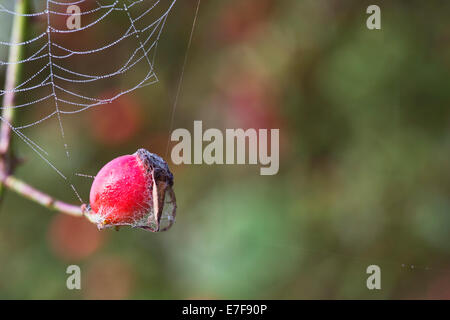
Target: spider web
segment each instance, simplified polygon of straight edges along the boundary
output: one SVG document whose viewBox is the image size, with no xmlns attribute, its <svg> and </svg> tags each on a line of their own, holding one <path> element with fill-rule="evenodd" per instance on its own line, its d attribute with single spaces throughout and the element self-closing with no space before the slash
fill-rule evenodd
<svg viewBox="0 0 450 320">
<path fill-rule="evenodd" d="M 65 2 L 47 0 L 35 4 L 36 8 L 35 12 L 21 15 L 0 2 L 0 15 L 20 16 L 33 20 L 33 27 L 39 21 L 41 26 L 36 33 L 18 44 L 0 40 L 0 47 L 25 46 L 27 53 L 23 59 L 14 62 L 0 61 L 0 73 L 11 64 L 21 64 L 28 75 L 11 90 L 0 90 L 2 99 L 7 93 L 13 93 L 19 103 L 12 105 L 3 105 L 1 109 L 27 110 L 39 104 L 39 116 L 28 122 L 14 125 L 0 116 L 0 120 L 8 125 L 15 134 L 43 160 L 63 179 L 67 182 L 80 202 L 85 203 L 73 183 L 70 175 L 66 175 L 49 160 L 49 153 L 26 135 L 24 131 L 47 122 L 51 119 L 56 119 L 62 139 L 67 160 L 71 162 L 71 148 L 67 140 L 63 117 L 78 114 L 94 107 L 109 104 L 124 95 L 157 82 L 158 78 L 154 70 L 156 49 L 168 16 L 177 0 L 124 0 L 102 1 L 84 0 Z M 110 96 L 99 98 L 95 89 L 108 87 L 110 83 L 120 82 L 133 73 L 133 81 Z M 109 39 L 94 39 L 98 47 L 80 49 L 79 43 L 83 43 L 83 38 L 89 38 L 94 31 L 97 37 L 102 37 L 106 34 L 115 34 Z M 105 65 L 110 66 L 112 61 L 121 61 L 120 65 L 102 73 L 92 72 L 92 65 L 100 60 L 106 61 Z M 77 16 L 82 20 L 81 28 L 69 29 L 65 24 L 68 18 Z M 125 57 L 116 57 L 113 52 L 116 47 L 132 48 Z M 67 7 L 77 5 L 82 9 L 80 13 L 67 13 Z"/>
</svg>

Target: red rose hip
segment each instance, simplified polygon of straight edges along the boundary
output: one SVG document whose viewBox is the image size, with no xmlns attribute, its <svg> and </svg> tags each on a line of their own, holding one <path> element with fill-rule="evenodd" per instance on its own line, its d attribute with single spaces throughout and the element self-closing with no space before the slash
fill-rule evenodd
<svg viewBox="0 0 450 320">
<path fill-rule="evenodd" d="M 86 211 L 86 217 L 100 228 L 128 225 L 133 227 L 137 227 L 156 232 L 167 230 L 173 224 L 176 210 L 176 202 L 174 193 L 172 189 L 173 183 L 173 176 L 169 169 L 167 164 L 162 158 L 143 149 L 139 149 L 136 153 L 119 157 L 106 164 L 95 177 L 90 193 L 90 205 Z"/>
</svg>

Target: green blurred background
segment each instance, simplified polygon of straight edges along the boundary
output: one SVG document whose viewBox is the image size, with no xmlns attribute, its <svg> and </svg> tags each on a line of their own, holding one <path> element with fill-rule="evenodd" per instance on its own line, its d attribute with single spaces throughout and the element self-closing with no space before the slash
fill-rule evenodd
<svg viewBox="0 0 450 320">
<path fill-rule="evenodd" d="M 178 207 L 176 224 L 169 232 L 157 234 L 131 229 L 99 231 L 87 221 L 54 213 L 8 191 L 0 210 L 0 298 L 51 299 L 229 299 L 327 299 L 450 298 L 450 1 L 277 0 L 202 1 L 173 127 L 192 129 L 194 120 L 203 120 L 203 128 L 280 128 L 280 172 L 274 176 L 259 176 L 259 166 L 235 165 L 174 165 L 165 157 L 174 174 Z M 112 103 L 63 120 L 73 155 L 70 162 L 65 160 L 57 122 L 48 121 L 25 133 L 51 153 L 53 163 L 66 171 L 94 175 L 109 160 L 143 147 L 164 157 L 169 136 L 171 115 L 197 1 L 178 1 L 168 18 L 156 56 L 157 84 L 141 89 Z M 68 185 L 21 141 L 14 136 L 14 151 L 26 161 L 15 174 L 30 184 L 65 201 L 78 203 Z M 82 269 L 82 291 L 66 289 L 66 266 L 77 263 Z M 372 3 L 381 6 L 382 30 L 366 29 L 366 7 Z M 373 263 L 381 267 L 382 290 L 368 290 L 366 268 Z M 73 175 L 71 179 L 87 202 L 91 180 Z M 33 122 L 41 117 L 37 108 L 27 108 L 18 114 L 18 122 Z M 11 16 L 0 14 L 0 39 L 9 39 Z M 91 71 L 113 63 L 115 55 L 85 66 Z M 88 88 L 100 96 L 115 89 L 114 85 Z M 105 35 L 100 31 L 81 44 L 99 43 Z M 37 34 L 42 22 L 33 18 L 30 34 Z M 1 47 L 1 60 L 5 60 L 7 52 Z M 3 66 L 0 73 L 3 85 L 5 72 Z M 12 1 L 1 1 L 11 9 Z"/>
</svg>

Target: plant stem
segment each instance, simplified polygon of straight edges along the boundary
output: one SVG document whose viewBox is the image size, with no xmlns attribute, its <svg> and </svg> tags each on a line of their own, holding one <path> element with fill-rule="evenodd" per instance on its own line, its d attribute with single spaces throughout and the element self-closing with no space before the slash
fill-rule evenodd
<svg viewBox="0 0 450 320">
<path fill-rule="evenodd" d="M 57 200 L 50 196 L 34 188 L 27 184 L 12 176 L 8 176 L 2 180 L 3 184 L 10 189 L 23 196 L 26 198 L 38 203 L 39 204 L 52 210 L 55 210 L 67 214 L 75 216 L 83 216 L 83 211 L 81 207 L 73 205 Z"/>
<path fill-rule="evenodd" d="M 3 99 L 3 106 L 8 106 L 9 108 L 2 109 L 2 118 L 0 130 L 0 171 L 4 175 L 8 174 L 11 169 L 10 167 L 12 155 L 10 150 L 11 138 L 11 129 L 10 125 L 14 119 L 14 109 L 12 107 L 15 102 L 15 94 L 14 89 L 18 84 L 21 71 L 21 64 L 16 62 L 21 60 L 23 56 L 24 46 L 18 45 L 12 45 L 10 48 L 8 62 L 13 64 L 8 64 L 7 67 L 5 85 L 5 93 Z M 15 10 L 18 14 L 14 16 L 10 43 L 19 43 L 23 41 L 25 36 L 27 23 L 27 17 L 23 16 L 27 11 L 29 4 L 29 0 L 17 0 Z M 0 181 L 0 198 L 3 193 L 3 187 Z"/>
<path fill-rule="evenodd" d="M 21 70 L 21 64 L 16 62 L 22 59 L 24 50 L 24 46 L 18 45 L 12 45 L 10 49 L 8 62 L 12 63 L 7 66 L 6 80 L 5 85 L 5 91 L 3 102 L 3 106 L 13 106 L 15 101 L 15 94 L 14 89 L 17 85 L 20 77 Z M 11 43 L 19 43 L 23 41 L 25 36 L 27 23 L 27 17 L 22 16 L 19 14 L 26 14 L 29 0 L 16 0 L 16 9 L 15 9 L 18 14 L 14 16 L 11 38 Z M 11 129 L 7 122 L 12 123 L 14 116 L 14 108 L 5 108 L 2 112 L 2 117 L 3 119 L 0 131 L 0 154 L 3 155 L 7 153 L 10 145 Z"/>
<path fill-rule="evenodd" d="M 73 205 L 57 200 L 50 196 L 11 176 L 14 158 L 11 151 L 11 125 L 13 124 L 15 113 L 12 107 L 15 103 L 15 92 L 14 88 L 18 85 L 21 73 L 21 63 L 14 63 L 23 59 L 24 49 L 24 45 L 11 45 L 8 59 L 9 63 L 7 67 L 5 85 L 5 92 L 3 102 L 3 106 L 8 106 L 2 110 L 2 119 L 0 129 L 0 198 L 3 194 L 4 186 L 29 199 L 50 209 L 76 216 L 83 216 L 83 211 L 82 207 Z M 24 41 L 29 17 L 24 16 L 29 10 L 30 4 L 30 0 L 16 0 L 15 12 L 17 13 L 14 17 L 11 36 L 11 43 L 20 43 Z"/>
</svg>

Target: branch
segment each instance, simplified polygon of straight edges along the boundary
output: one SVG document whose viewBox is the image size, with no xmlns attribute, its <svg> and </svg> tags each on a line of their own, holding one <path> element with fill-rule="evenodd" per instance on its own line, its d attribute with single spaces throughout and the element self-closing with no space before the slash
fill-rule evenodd
<svg viewBox="0 0 450 320">
<path fill-rule="evenodd" d="M 10 151 L 11 133 L 11 128 L 9 124 L 13 124 L 15 108 L 6 108 L 2 110 L 2 120 L 0 130 L 0 170 L 5 176 L 10 170 L 11 160 L 12 156 Z M 29 0 L 17 0 L 15 10 L 18 14 L 14 16 L 10 43 L 19 43 L 23 41 L 26 33 L 27 17 L 21 15 L 27 13 L 29 5 Z M 13 106 L 15 102 L 15 94 L 14 89 L 17 85 L 19 81 L 21 70 L 21 64 L 19 63 L 7 64 L 7 67 L 5 85 L 5 91 L 3 99 L 3 106 Z M 23 56 L 24 46 L 16 45 L 10 47 L 8 62 L 16 62 L 21 60 Z M 0 197 L 3 192 L 3 187 L 0 183 Z"/>
<path fill-rule="evenodd" d="M 75 216 L 83 216 L 83 211 L 82 207 L 73 205 L 57 200 L 21 181 L 11 175 L 14 163 L 14 158 L 11 151 L 11 126 L 14 121 L 14 108 L 6 108 L 2 110 L 2 118 L 0 130 L 0 198 L 3 193 L 4 186 L 29 199 L 38 203 L 47 208 Z M 27 27 L 27 17 L 23 15 L 29 12 L 30 0 L 16 0 L 16 5 L 15 10 L 18 14 L 14 16 L 11 38 L 11 43 L 19 43 L 24 41 Z M 15 103 L 15 93 L 14 89 L 18 84 L 21 72 L 21 63 L 14 63 L 8 64 L 5 83 L 5 91 L 3 102 L 3 106 L 7 106 L 12 107 Z M 21 60 L 23 56 L 24 46 L 18 45 L 10 47 L 8 62 L 16 62 Z"/>
<path fill-rule="evenodd" d="M 25 36 L 27 23 L 27 17 L 19 15 L 27 13 L 29 0 L 16 0 L 16 9 L 15 9 L 18 14 L 14 16 L 11 38 L 11 43 L 19 43 L 23 41 Z M 4 106 L 13 106 L 15 101 L 15 96 L 14 89 L 19 83 L 21 64 L 19 63 L 8 64 L 5 85 L 5 91 L 3 103 Z M 3 155 L 7 153 L 10 145 L 11 129 L 8 123 L 12 123 L 14 116 L 14 108 L 7 108 L 2 111 L 3 120 L 0 131 L 0 154 Z M 10 47 L 8 62 L 16 62 L 21 60 L 23 56 L 24 46 L 19 45 Z"/>
<path fill-rule="evenodd" d="M 34 188 L 27 184 L 12 176 L 8 176 L 1 179 L 5 186 L 26 198 L 38 203 L 39 204 L 52 210 L 59 211 L 59 212 L 75 216 L 83 216 L 83 210 L 81 206 L 77 206 L 73 205 L 57 200 L 50 196 Z"/>
</svg>

